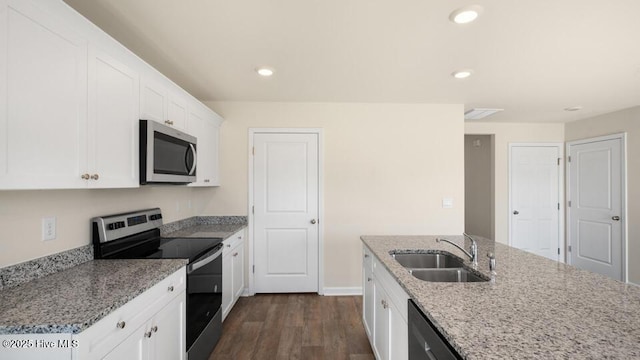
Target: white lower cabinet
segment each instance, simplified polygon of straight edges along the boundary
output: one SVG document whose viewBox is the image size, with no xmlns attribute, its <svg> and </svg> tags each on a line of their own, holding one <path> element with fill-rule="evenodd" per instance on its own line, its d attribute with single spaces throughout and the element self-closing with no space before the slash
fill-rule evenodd
<svg viewBox="0 0 640 360">
<path fill-rule="evenodd" d="M 376 358 L 380 360 L 408 360 L 408 336 L 407 313 L 407 301 L 409 297 L 386 269 L 371 253 L 369 249 L 363 246 L 364 259 L 363 264 L 363 322 Z"/>
<path fill-rule="evenodd" d="M 77 341 L 78 347 L 72 350 L 72 359 L 84 360 L 101 359 L 110 360 L 123 359 L 146 360 L 164 359 L 171 360 L 186 360 L 186 270 L 183 268 L 178 271 L 119 308 L 84 331 L 74 336 L 73 340 Z"/>
<path fill-rule="evenodd" d="M 222 301 L 222 317 L 223 321 L 229 313 L 244 290 L 244 247 L 245 229 L 243 229 L 224 240 L 223 257 L 223 278 Z"/>
</svg>

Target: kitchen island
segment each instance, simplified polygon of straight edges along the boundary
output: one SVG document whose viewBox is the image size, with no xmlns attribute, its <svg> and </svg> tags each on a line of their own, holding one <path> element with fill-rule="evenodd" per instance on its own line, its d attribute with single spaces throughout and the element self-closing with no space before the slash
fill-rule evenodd
<svg viewBox="0 0 640 360">
<path fill-rule="evenodd" d="M 487 252 L 495 253 L 497 265 L 496 274 L 489 282 L 461 283 L 426 282 L 415 278 L 388 253 L 392 251 L 419 251 L 430 250 L 449 253 L 464 259 L 465 266 L 472 269 L 472 264 L 462 252 L 450 244 L 435 241 L 436 237 L 447 238 L 468 250 L 470 242 L 461 236 L 361 236 L 362 241 L 455 350 L 465 359 L 627 359 L 640 358 L 640 288 L 613 280 L 606 277 L 551 260 L 486 239 L 476 237 L 479 248 L 479 263 L 475 270 L 487 278 L 491 277 Z"/>
</svg>

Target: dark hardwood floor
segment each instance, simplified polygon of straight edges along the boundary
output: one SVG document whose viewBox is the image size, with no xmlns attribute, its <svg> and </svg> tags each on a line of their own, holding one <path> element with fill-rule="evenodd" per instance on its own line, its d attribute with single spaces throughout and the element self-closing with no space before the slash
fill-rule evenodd
<svg viewBox="0 0 640 360">
<path fill-rule="evenodd" d="M 357 296 L 326 297 L 315 294 L 259 294 L 252 297 L 241 297 L 223 324 L 223 334 L 209 360 L 235 359 L 263 359 L 267 360 L 280 359 L 370 360 L 374 359 L 362 322 L 362 298 Z"/>
</svg>

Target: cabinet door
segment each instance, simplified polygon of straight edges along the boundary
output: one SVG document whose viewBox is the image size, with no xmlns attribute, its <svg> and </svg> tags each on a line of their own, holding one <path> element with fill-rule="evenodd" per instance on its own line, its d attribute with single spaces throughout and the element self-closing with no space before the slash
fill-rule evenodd
<svg viewBox="0 0 640 360">
<path fill-rule="evenodd" d="M 152 334 L 150 338 L 151 344 L 150 355 L 149 359 L 158 360 L 184 360 L 186 349 L 186 333 L 185 292 L 183 292 L 173 300 L 152 318 L 149 330 Z"/>
<path fill-rule="evenodd" d="M 386 360 L 390 359 L 389 352 L 390 313 L 388 297 L 382 286 L 376 285 L 375 288 L 375 300 L 374 304 L 375 308 L 374 351 L 377 354 L 376 358 L 380 360 Z"/>
<path fill-rule="evenodd" d="M 389 349 L 390 359 L 397 360 L 408 360 L 408 325 L 405 319 L 401 316 L 400 309 L 392 302 L 390 302 L 389 312 L 390 318 L 389 338 L 390 344 Z"/>
<path fill-rule="evenodd" d="M 197 175 L 197 181 L 189 186 L 215 186 L 219 185 L 218 174 L 218 137 L 219 129 L 217 123 L 211 121 L 207 118 L 197 109 L 189 108 L 188 130 L 189 134 L 197 137 L 197 152 L 198 156 Z"/>
<path fill-rule="evenodd" d="M 121 343 L 104 357 L 103 360 L 120 360 L 124 359 L 139 360 L 148 360 L 149 345 L 148 338 L 144 335 L 148 330 L 148 324 L 145 324 L 137 329 Z"/>
<path fill-rule="evenodd" d="M 167 118 L 167 91 L 165 87 L 148 78 L 141 78 L 140 95 L 140 119 L 149 120 L 153 120 L 160 123 L 164 123 Z"/>
<path fill-rule="evenodd" d="M 87 141 L 87 40 L 68 27 L 63 20 L 50 15 L 24 0 L 0 0 L 0 114 L 0 189 L 65 188 L 82 188 L 87 186 L 81 176 L 87 165 L 86 145 Z"/>
<path fill-rule="evenodd" d="M 90 59 L 89 94 L 89 174 L 94 177 L 89 182 L 89 187 L 97 188 L 138 187 L 139 183 L 139 152 L 137 146 L 138 142 L 139 124 L 138 118 L 139 110 L 139 77 L 136 72 L 104 53 L 97 50 L 92 52 Z"/>
<path fill-rule="evenodd" d="M 172 126 L 180 130 L 186 131 L 187 127 L 187 102 L 185 98 L 181 95 L 176 93 L 170 93 L 168 98 L 167 107 L 167 120 L 170 126 Z"/>
<path fill-rule="evenodd" d="M 233 280 L 233 260 L 232 252 L 228 252 L 227 254 L 223 255 L 223 275 L 222 298 L 222 319 L 224 320 L 230 311 L 232 303 L 233 295 L 233 288 L 232 284 Z M 225 243 L 225 247 L 229 244 Z"/>
<path fill-rule="evenodd" d="M 375 326 L 374 321 L 374 298 L 375 286 L 372 268 L 372 256 L 369 251 L 365 248 L 363 256 L 363 318 L 364 326 L 370 341 L 373 343 Z"/>
<path fill-rule="evenodd" d="M 232 303 L 234 303 L 241 295 L 244 289 L 244 242 L 241 241 L 234 250 L 232 254 L 233 260 L 233 272 L 232 276 L 233 280 L 233 296 Z"/>
</svg>

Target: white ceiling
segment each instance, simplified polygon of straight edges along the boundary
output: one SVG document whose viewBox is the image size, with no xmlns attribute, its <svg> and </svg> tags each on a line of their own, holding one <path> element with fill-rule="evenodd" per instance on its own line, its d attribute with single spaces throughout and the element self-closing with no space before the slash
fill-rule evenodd
<svg viewBox="0 0 640 360">
<path fill-rule="evenodd" d="M 640 105 L 640 0 L 530 0 L 526 1 L 480 0 L 473 2 L 451 0 L 64 0 L 69 4 L 199 99 L 239 101 L 444 103 L 464 103 L 467 110 L 474 107 L 498 107 L 506 110 L 484 120 L 493 121 L 542 122 L 570 121 L 634 106 Z M 454 9 L 476 3 L 485 9 L 477 22 L 465 25 L 452 24 L 447 18 Z M 472 68 L 475 74 L 465 80 L 454 80 L 449 74 L 461 68 Z M 262 65 L 273 67 L 277 74 L 267 79 L 258 77 L 253 69 Z M 569 113 L 562 109 L 581 105 L 584 110 Z"/>
</svg>

